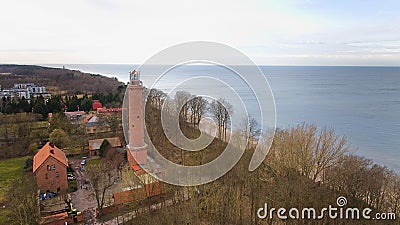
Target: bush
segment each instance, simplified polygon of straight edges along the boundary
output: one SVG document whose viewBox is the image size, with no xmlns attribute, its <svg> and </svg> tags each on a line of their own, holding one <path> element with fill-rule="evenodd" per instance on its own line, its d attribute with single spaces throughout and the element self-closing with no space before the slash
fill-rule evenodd
<svg viewBox="0 0 400 225">
<path fill-rule="evenodd" d="M 69 173 L 73 173 L 74 171 L 71 167 L 67 167 L 67 172 Z"/>
<path fill-rule="evenodd" d="M 75 180 L 71 180 L 69 181 L 68 182 L 68 191 L 69 193 L 77 191 L 78 187 L 77 189 L 77 181 Z"/>
<path fill-rule="evenodd" d="M 24 165 L 24 170 L 27 171 L 32 171 L 33 161 L 32 157 L 30 157 L 26 159 Z"/>
<path fill-rule="evenodd" d="M 29 146 L 29 151 L 33 153 L 34 154 L 36 154 L 38 151 L 38 143 L 34 142 L 35 143 L 31 143 Z"/>
</svg>

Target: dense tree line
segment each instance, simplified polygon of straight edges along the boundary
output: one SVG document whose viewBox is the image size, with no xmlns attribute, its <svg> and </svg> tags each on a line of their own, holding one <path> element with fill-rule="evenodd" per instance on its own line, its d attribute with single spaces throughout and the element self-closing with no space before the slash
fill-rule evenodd
<svg viewBox="0 0 400 225">
<path fill-rule="evenodd" d="M 117 93 L 111 93 L 113 92 L 105 93 L 94 93 L 91 98 L 93 100 L 98 100 L 102 103 L 104 107 L 122 107 L 123 99 L 123 97 L 125 93 L 123 88 L 119 88 Z"/>
<path fill-rule="evenodd" d="M 58 96 L 53 96 L 46 101 L 43 96 L 39 96 L 35 98 L 30 99 L 30 101 L 26 100 L 24 97 L 20 98 L 9 98 L 3 97 L 1 100 L 1 106 L 0 111 L 4 114 L 13 114 L 25 112 L 32 112 L 37 114 L 41 114 L 44 118 L 47 117 L 48 113 L 53 113 L 62 112 L 64 108 L 63 102 L 61 96 L 57 95 Z"/>
<path fill-rule="evenodd" d="M 122 91 L 117 93 L 96 93 L 91 96 L 86 94 L 79 98 L 77 95 L 63 97 L 59 95 L 55 95 L 50 98 L 46 100 L 41 96 L 36 97 L 38 98 L 33 98 L 29 101 L 24 98 L 10 98 L 2 97 L 0 107 L 0 112 L 4 114 L 14 114 L 24 112 L 31 112 L 41 114 L 45 119 L 49 113 L 56 113 L 64 111 L 75 111 L 79 110 L 88 112 L 92 110 L 92 106 L 93 100 L 98 100 L 103 103 L 103 106 L 108 107 L 121 107 L 122 105 L 123 95 Z"/>
</svg>

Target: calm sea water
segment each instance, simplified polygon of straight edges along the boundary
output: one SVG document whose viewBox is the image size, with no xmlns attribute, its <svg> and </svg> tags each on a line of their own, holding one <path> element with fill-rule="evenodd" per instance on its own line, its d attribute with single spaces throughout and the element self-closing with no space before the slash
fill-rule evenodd
<svg viewBox="0 0 400 225">
<path fill-rule="evenodd" d="M 372 159 L 377 163 L 388 166 L 389 168 L 400 172 L 400 67 L 309 67 L 261 66 L 262 70 L 266 75 L 275 98 L 277 114 L 277 127 L 285 128 L 288 126 L 304 122 L 313 123 L 320 127 L 328 126 L 334 128 L 339 135 L 346 135 L 353 148 L 357 148 L 356 154 Z M 160 81 L 156 87 L 165 91 L 169 90 L 178 82 L 191 76 L 217 74 L 216 76 L 238 91 L 250 109 L 255 108 L 256 104 L 254 97 L 246 86 L 233 78 L 232 73 L 216 67 L 203 65 L 179 68 L 167 74 Z M 64 65 L 68 68 L 81 70 L 87 72 L 97 73 L 112 77 L 116 77 L 122 81 L 127 82 L 129 78 L 128 73 L 135 66 L 129 65 L 91 65 Z M 215 93 L 223 95 L 222 91 L 218 88 L 199 82 L 186 85 L 187 91 L 196 94 L 206 86 Z M 141 76 L 145 86 L 149 86 L 150 77 Z M 224 98 L 229 100 L 229 96 Z"/>
</svg>

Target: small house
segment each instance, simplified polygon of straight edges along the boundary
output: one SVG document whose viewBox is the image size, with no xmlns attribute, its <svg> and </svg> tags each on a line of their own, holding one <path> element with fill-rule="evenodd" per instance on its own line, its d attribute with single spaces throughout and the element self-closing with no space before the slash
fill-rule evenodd
<svg viewBox="0 0 400 225">
<path fill-rule="evenodd" d="M 54 145 L 49 142 L 47 142 L 35 155 L 33 159 L 33 171 L 37 184 L 38 189 L 42 192 L 48 192 L 52 191 L 57 192 L 64 191 L 68 188 L 67 171 L 68 164 L 67 159 L 63 151 L 58 148 Z"/>
<path fill-rule="evenodd" d="M 123 147 L 122 146 L 121 142 L 119 138 L 120 137 L 115 137 L 111 138 L 107 138 L 99 139 L 89 140 L 89 154 L 91 157 L 94 156 L 98 156 L 100 155 L 100 151 L 103 144 L 106 140 L 110 145 L 110 148 L 112 148 L 116 150 L 118 150 Z"/>
</svg>

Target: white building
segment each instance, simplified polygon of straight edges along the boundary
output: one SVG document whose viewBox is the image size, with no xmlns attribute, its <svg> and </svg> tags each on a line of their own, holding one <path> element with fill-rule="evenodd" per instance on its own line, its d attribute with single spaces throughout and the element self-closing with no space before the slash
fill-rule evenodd
<svg viewBox="0 0 400 225">
<path fill-rule="evenodd" d="M 3 97 L 8 97 L 12 98 L 16 97 L 19 98 L 23 98 L 23 97 L 28 100 L 32 98 L 37 97 L 41 95 L 46 99 L 50 98 L 51 97 L 50 93 L 46 92 L 46 88 L 43 86 L 37 86 L 33 83 L 16 83 L 18 84 L 14 84 L 13 88 L 9 89 L 5 89 L 1 90 L 0 95 L 1 99 Z"/>
</svg>

